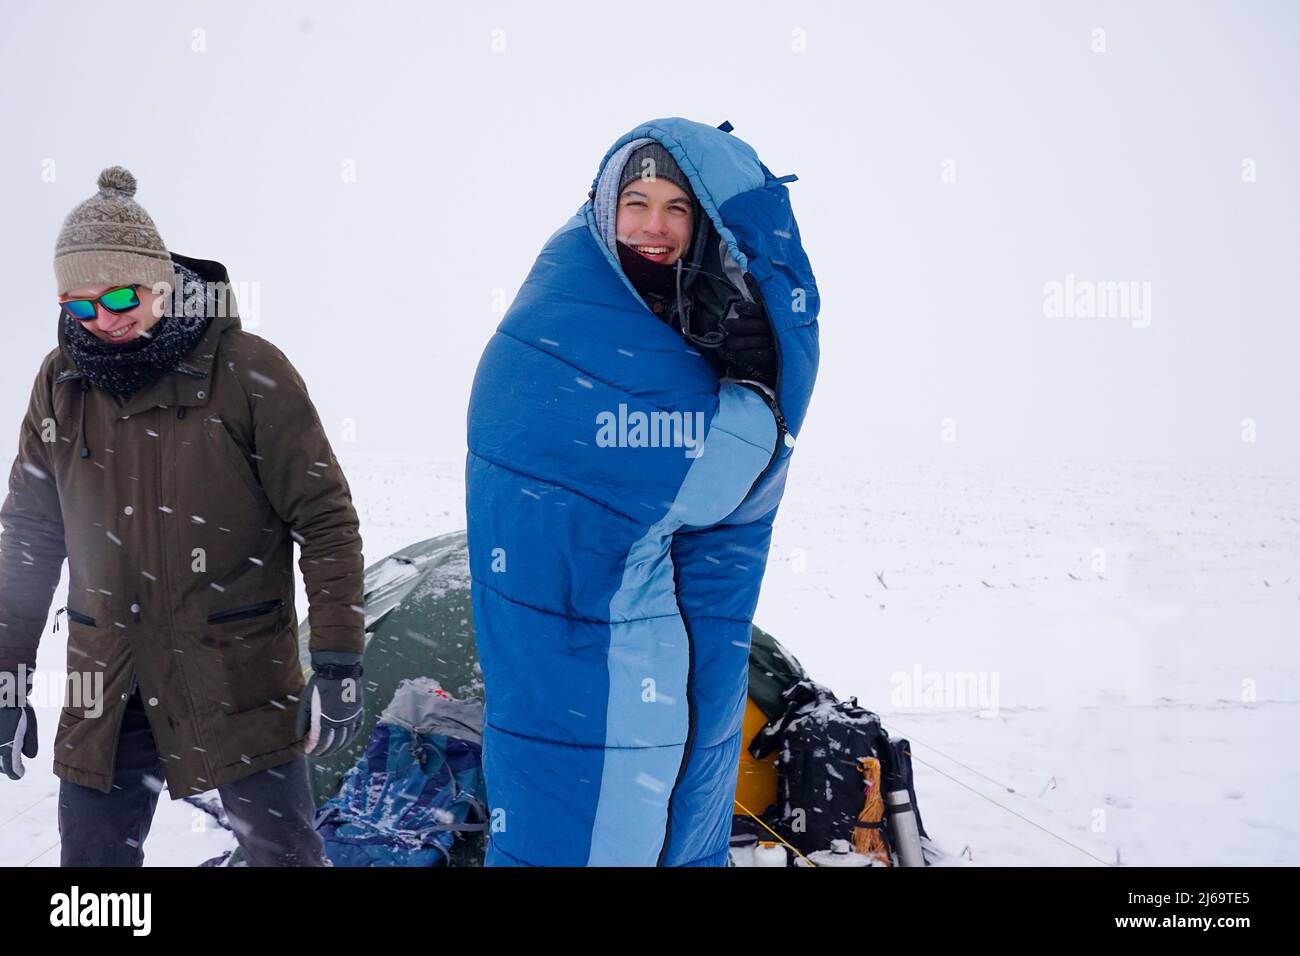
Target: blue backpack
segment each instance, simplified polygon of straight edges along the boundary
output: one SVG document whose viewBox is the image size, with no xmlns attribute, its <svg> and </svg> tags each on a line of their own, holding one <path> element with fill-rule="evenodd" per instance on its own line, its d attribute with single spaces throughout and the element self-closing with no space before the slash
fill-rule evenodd
<svg viewBox="0 0 1300 956">
<path fill-rule="evenodd" d="M 487 819 L 482 768 L 482 703 L 451 699 L 431 677 L 402 681 L 393 699 L 376 724 L 361 760 L 345 775 L 338 792 L 318 809 L 314 823 L 324 842 L 326 854 L 336 867 L 428 867 L 448 864 L 456 834 L 483 830 Z"/>
</svg>

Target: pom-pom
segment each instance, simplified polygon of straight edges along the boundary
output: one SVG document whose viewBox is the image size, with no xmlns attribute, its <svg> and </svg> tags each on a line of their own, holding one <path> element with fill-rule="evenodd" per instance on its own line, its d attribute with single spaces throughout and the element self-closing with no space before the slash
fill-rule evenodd
<svg viewBox="0 0 1300 956">
<path fill-rule="evenodd" d="M 137 182 L 134 176 L 126 169 L 120 166 L 113 166 L 103 170 L 98 177 L 98 185 L 102 191 L 115 191 L 128 197 L 133 196 L 137 188 Z"/>
</svg>

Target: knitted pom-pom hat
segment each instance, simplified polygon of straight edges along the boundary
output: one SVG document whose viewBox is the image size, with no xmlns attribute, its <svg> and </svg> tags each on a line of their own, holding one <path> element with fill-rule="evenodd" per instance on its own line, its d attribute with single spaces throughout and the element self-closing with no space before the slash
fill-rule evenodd
<svg viewBox="0 0 1300 956">
<path fill-rule="evenodd" d="M 151 288 L 159 282 L 175 285 L 175 274 L 172 261 L 151 217 L 133 198 L 137 185 L 134 176 L 123 167 L 113 166 L 102 171 L 98 178 L 98 193 L 75 207 L 63 223 L 56 245 L 54 263 L 58 295 L 80 288 L 137 283 Z"/>
</svg>

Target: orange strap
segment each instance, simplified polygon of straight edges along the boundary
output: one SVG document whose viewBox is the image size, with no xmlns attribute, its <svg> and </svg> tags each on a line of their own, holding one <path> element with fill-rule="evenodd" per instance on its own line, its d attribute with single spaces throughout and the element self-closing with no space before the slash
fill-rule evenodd
<svg viewBox="0 0 1300 956">
<path fill-rule="evenodd" d="M 883 829 L 885 808 L 881 784 L 882 771 L 879 759 L 874 757 L 860 757 L 858 771 L 864 776 L 865 790 L 864 805 L 858 816 L 858 822 L 872 825 L 854 827 L 853 842 L 854 850 L 886 866 L 890 866 L 890 856 Z"/>
</svg>

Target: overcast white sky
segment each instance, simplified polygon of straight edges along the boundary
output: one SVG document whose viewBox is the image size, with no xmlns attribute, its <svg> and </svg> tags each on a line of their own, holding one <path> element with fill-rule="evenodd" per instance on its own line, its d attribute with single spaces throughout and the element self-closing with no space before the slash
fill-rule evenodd
<svg viewBox="0 0 1300 956">
<path fill-rule="evenodd" d="M 126 165 L 170 249 L 226 262 L 235 280 L 259 285 L 259 332 L 282 348 L 303 374 L 336 443 L 355 420 L 355 450 L 453 458 L 463 455 L 467 396 L 479 353 L 542 244 L 583 201 L 604 149 L 631 126 L 662 114 L 733 124 L 776 174 L 798 173 L 790 192 L 821 292 L 822 368 L 801 444 L 804 453 L 868 460 L 942 456 L 1176 459 L 1271 464 L 1300 462 L 1298 279 L 1300 272 L 1300 16 L 1294 3 L 1008 3 L 664 2 L 617 7 L 606 3 L 3 3 L 0 63 L 3 336 L 0 340 L 0 453 L 11 453 L 37 364 L 56 341 L 52 249 L 61 221 L 108 164 Z M 1044 283 L 1082 281 L 1149 283 L 1149 312 L 1092 318 L 1045 315 Z M 1241 441 L 1244 418 L 1256 420 L 1257 441 Z M 942 442 L 943 419 L 954 419 L 956 442 Z"/>
</svg>

